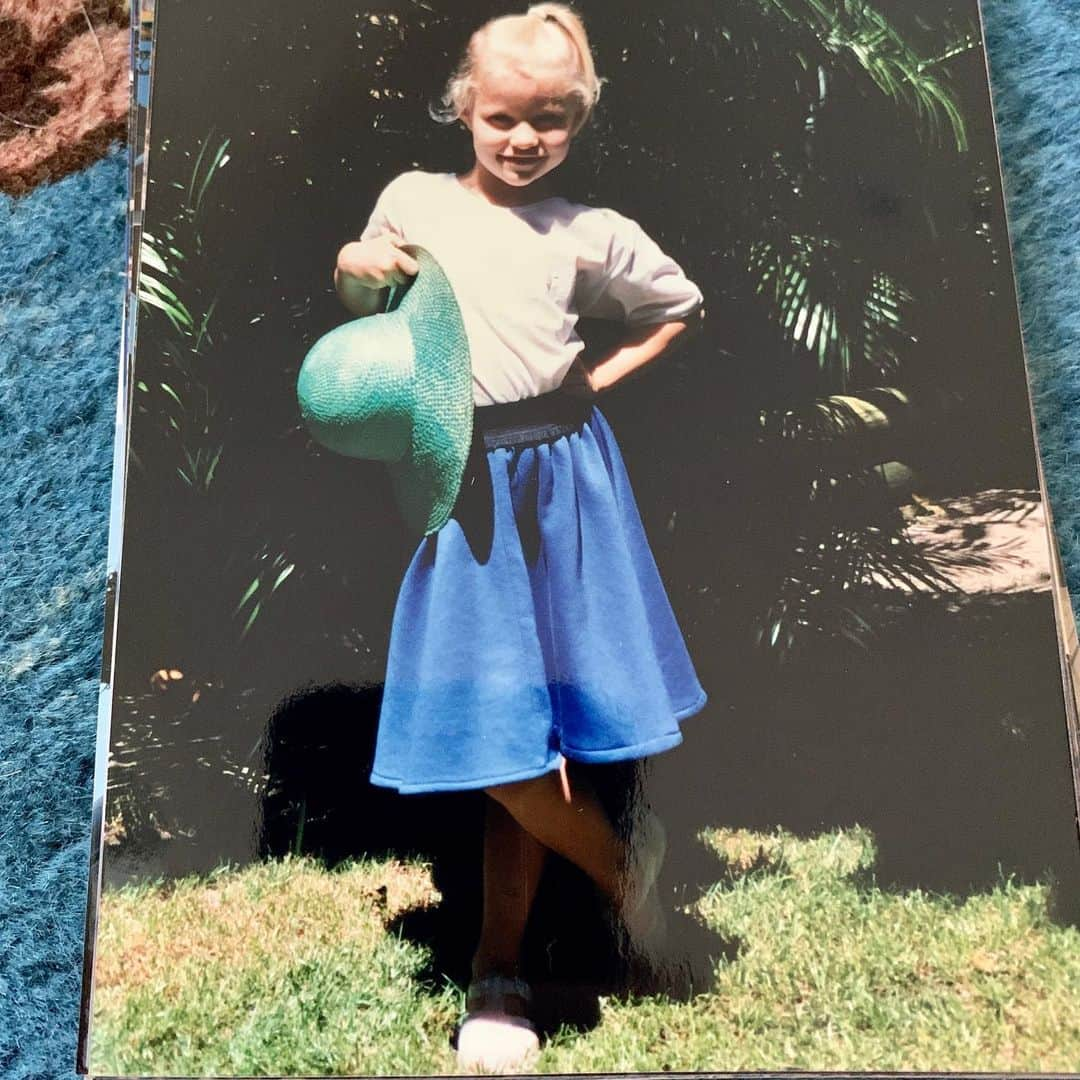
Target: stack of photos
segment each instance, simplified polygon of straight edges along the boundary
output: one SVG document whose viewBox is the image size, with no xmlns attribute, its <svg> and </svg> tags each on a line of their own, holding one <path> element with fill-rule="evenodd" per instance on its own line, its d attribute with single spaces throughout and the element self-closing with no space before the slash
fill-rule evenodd
<svg viewBox="0 0 1080 1080">
<path fill-rule="evenodd" d="M 574 7 L 486 0 L 343 0 L 269 7 L 255 0 L 144 0 L 133 5 L 130 278 L 121 372 L 79 1069 L 96 1077 L 805 1072 L 1063 1073 L 1080 1069 L 1080 878 L 1073 681 L 1077 638 L 1052 541 L 1035 445 L 977 0 L 577 0 Z"/>
</svg>

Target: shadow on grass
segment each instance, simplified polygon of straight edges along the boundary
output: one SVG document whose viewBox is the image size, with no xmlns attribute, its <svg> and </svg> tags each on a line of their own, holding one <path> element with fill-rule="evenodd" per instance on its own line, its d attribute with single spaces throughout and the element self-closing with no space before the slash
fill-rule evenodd
<svg viewBox="0 0 1080 1080">
<path fill-rule="evenodd" d="M 600 1019 L 600 998 L 660 995 L 672 1001 L 687 1001 L 714 988 L 716 961 L 737 955 L 738 945 L 708 930 L 697 920 L 666 903 L 667 931 L 662 944 L 647 954 L 627 949 L 625 935 L 614 926 L 606 905 L 584 875 L 563 860 L 553 857 L 548 861 L 526 933 L 523 974 L 534 990 L 534 1019 L 545 1036 L 561 1029 L 589 1030 Z M 425 947 L 430 959 L 421 977 L 436 987 L 449 979 L 464 989 L 468 982 L 470 960 L 477 936 L 481 906 L 479 860 L 465 865 L 449 851 L 434 860 L 434 879 L 444 899 L 438 906 L 406 910 L 388 926 L 388 931 Z"/>
<path fill-rule="evenodd" d="M 274 717 L 267 770 L 273 779 L 264 801 L 260 856 L 276 857 L 293 852 L 316 856 L 329 866 L 358 855 L 412 854 L 432 862 L 434 883 L 443 898 L 437 906 L 407 910 L 390 923 L 389 931 L 424 947 L 430 959 L 421 979 L 436 987 L 448 981 L 466 987 L 480 920 L 484 796 L 481 792 L 402 796 L 366 783 L 374 746 L 374 727 L 356 721 L 378 711 L 377 693 L 332 687 L 292 701 Z M 593 1027 L 599 1018 L 599 996 L 660 994 L 682 1001 L 711 988 L 716 959 L 735 955 L 735 944 L 723 940 L 675 908 L 687 900 L 665 876 L 660 882 L 669 927 L 662 950 L 649 956 L 628 950 L 597 890 L 579 870 L 553 856 L 545 869 L 524 944 L 525 975 L 534 987 L 536 1018 L 544 1030 Z M 573 769 L 571 783 L 586 772 L 612 817 L 626 831 L 642 797 L 640 764 Z"/>
</svg>

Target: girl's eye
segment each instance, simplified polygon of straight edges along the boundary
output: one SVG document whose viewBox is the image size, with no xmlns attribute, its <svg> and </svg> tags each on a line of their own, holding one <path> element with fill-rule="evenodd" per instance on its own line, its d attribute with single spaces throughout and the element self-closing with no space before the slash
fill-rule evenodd
<svg viewBox="0 0 1080 1080">
<path fill-rule="evenodd" d="M 565 126 L 567 122 L 564 115 L 556 113 L 543 114 L 535 118 L 533 122 L 533 127 L 538 131 L 544 131 L 555 130 Z"/>
<path fill-rule="evenodd" d="M 487 123 L 498 128 L 507 128 L 512 126 L 514 122 L 512 118 L 506 114 L 495 114 L 486 118 Z"/>
</svg>

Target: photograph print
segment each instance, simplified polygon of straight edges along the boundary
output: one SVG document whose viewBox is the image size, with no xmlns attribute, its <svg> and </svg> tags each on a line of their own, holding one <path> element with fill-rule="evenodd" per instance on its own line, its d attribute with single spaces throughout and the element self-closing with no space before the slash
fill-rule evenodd
<svg viewBox="0 0 1080 1080">
<path fill-rule="evenodd" d="M 83 1052 L 90 1074 L 114 1076 L 305 1076 L 778 1071 L 1065 1073 L 1080 1069 L 1080 852 L 1051 543 L 1038 470 L 980 23 L 976 0 L 682 0 L 669 4 L 402 0 L 274 10 L 250 1 L 158 0 L 140 20 L 154 57 L 138 167 L 145 180 L 123 435 L 122 533 L 106 716 L 107 764 Z"/>
</svg>

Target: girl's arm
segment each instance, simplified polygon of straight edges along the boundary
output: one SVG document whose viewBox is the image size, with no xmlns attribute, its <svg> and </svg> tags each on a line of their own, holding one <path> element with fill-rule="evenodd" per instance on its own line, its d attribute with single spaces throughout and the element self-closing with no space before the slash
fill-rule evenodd
<svg viewBox="0 0 1080 1080">
<path fill-rule="evenodd" d="M 385 304 L 387 286 L 403 284 L 418 272 L 418 265 L 412 257 L 400 249 L 403 241 L 391 234 L 385 234 L 366 240 L 347 243 L 339 252 L 334 272 L 334 284 L 340 299 L 350 313 L 363 317 L 381 311 Z"/>
<path fill-rule="evenodd" d="M 682 344 L 700 332 L 705 309 L 700 308 L 684 319 L 643 326 L 631 330 L 619 346 L 588 368 L 582 363 L 575 364 L 562 386 L 569 391 L 596 394 L 607 390 L 624 379 L 634 375 L 665 353 Z"/>
</svg>

